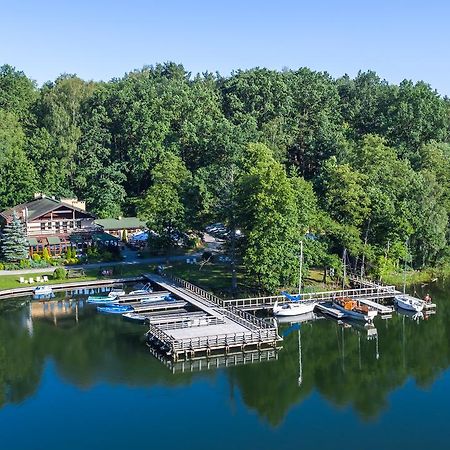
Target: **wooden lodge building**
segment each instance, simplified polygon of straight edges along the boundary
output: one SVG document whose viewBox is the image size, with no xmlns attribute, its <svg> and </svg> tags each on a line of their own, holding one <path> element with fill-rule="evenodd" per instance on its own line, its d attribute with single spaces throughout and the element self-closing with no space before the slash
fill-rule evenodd
<svg viewBox="0 0 450 450">
<path fill-rule="evenodd" d="M 104 232 L 102 228 L 95 223 L 95 216 L 86 211 L 85 202 L 74 199 L 57 199 L 40 194 L 35 194 L 35 198 L 31 201 L 16 206 L 0 213 L 0 220 L 3 226 L 12 220 L 14 210 L 26 228 L 26 233 L 30 248 L 30 255 L 36 252 L 40 253 L 47 247 L 52 255 L 58 255 L 64 252 L 70 247 L 81 249 L 100 242 L 106 245 L 117 245 L 117 238 Z"/>
</svg>

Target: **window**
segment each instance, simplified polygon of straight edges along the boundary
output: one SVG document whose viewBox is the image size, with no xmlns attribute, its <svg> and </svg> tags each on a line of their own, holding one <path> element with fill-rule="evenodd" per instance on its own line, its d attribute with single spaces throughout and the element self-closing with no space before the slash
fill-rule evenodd
<svg viewBox="0 0 450 450">
<path fill-rule="evenodd" d="M 52 229 L 52 222 L 47 222 L 47 229 L 50 230 Z"/>
<path fill-rule="evenodd" d="M 81 224 L 81 220 L 78 220 L 77 223 L 77 228 L 81 228 L 82 227 Z"/>
<path fill-rule="evenodd" d="M 45 231 L 45 222 L 41 222 L 40 227 L 41 231 Z"/>
</svg>

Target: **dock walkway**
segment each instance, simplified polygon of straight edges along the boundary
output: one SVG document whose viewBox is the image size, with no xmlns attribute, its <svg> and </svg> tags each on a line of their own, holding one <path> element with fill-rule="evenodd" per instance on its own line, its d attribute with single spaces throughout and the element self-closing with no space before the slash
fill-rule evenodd
<svg viewBox="0 0 450 450">
<path fill-rule="evenodd" d="M 359 302 L 368 306 L 369 306 L 374 309 L 377 310 L 380 315 L 390 315 L 394 312 L 394 308 L 391 306 L 381 305 L 383 304 L 378 303 L 367 298 L 362 298 L 358 299 Z"/>
<path fill-rule="evenodd" d="M 276 327 L 231 305 L 226 306 L 223 300 L 204 290 L 183 280 L 175 278 L 171 279 L 153 274 L 144 274 L 148 280 L 190 304 L 207 315 L 208 319 L 198 323 L 198 326 L 168 326 L 169 321 L 162 327 L 150 320 L 147 337 L 150 344 L 158 347 L 161 352 L 175 360 L 182 358 L 193 357 L 201 353 L 210 355 L 214 352 L 227 354 L 234 349 L 239 349 L 243 351 L 265 347 L 276 348 L 281 338 L 278 334 Z"/>
<path fill-rule="evenodd" d="M 320 303 L 329 302 L 336 298 L 348 297 L 363 302 L 372 302 L 381 307 L 375 300 L 379 300 L 392 298 L 399 293 L 394 286 L 382 286 L 376 285 L 376 286 L 361 288 L 305 293 L 301 293 L 301 302 L 308 303 Z M 268 296 L 248 298 L 223 300 L 224 306 L 234 306 L 237 308 L 245 310 L 271 310 L 276 301 L 280 304 L 291 302 L 287 298 L 281 295 L 276 296 Z"/>
</svg>

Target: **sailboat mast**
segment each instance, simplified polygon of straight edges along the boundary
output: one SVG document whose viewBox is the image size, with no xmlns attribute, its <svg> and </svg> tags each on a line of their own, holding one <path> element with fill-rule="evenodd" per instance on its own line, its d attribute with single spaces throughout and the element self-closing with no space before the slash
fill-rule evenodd
<svg viewBox="0 0 450 450">
<path fill-rule="evenodd" d="M 344 247 L 343 256 L 343 279 L 342 288 L 344 291 L 345 287 L 346 271 L 346 250 Z"/>
<path fill-rule="evenodd" d="M 301 292 L 302 274 L 303 258 L 303 242 L 301 239 L 300 244 L 300 254 L 299 273 L 299 284 L 298 286 L 299 296 Z"/>
<path fill-rule="evenodd" d="M 406 258 L 404 262 L 403 280 L 403 294 L 405 294 L 406 290 Z"/>
<path fill-rule="evenodd" d="M 405 244 L 406 245 L 407 255 L 408 256 L 405 256 L 404 262 L 403 281 L 403 294 L 405 294 L 406 290 L 406 275 L 407 263 L 407 259 L 409 255 L 409 244 L 408 239 Z"/>
</svg>

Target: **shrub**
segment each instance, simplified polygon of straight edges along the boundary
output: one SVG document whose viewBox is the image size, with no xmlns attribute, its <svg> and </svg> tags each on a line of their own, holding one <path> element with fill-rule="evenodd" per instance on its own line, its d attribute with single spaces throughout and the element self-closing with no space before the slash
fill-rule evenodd
<svg viewBox="0 0 450 450">
<path fill-rule="evenodd" d="M 72 260 L 70 259 L 76 258 L 76 252 L 75 248 L 73 248 L 69 247 L 68 249 L 67 247 L 66 258 L 68 260 Z"/>
<path fill-rule="evenodd" d="M 0 270 L 4 270 L 5 268 L 4 264 L 2 263 L 0 263 Z"/>
<path fill-rule="evenodd" d="M 19 263 L 19 267 L 22 269 L 29 268 L 30 266 L 30 261 L 27 259 L 21 259 Z"/>
<path fill-rule="evenodd" d="M 51 256 L 48 249 L 46 248 L 44 248 L 42 258 L 47 261 L 50 262 L 51 260 Z"/>
<path fill-rule="evenodd" d="M 40 262 L 42 258 L 41 257 L 39 254 L 35 253 L 32 257 L 33 261 L 38 262 Z"/>
<path fill-rule="evenodd" d="M 53 278 L 58 280 L 65 279 L 66 277 L 66 270 L 63 268 L 57 268 L 53 273 Z"/>
</svg>

